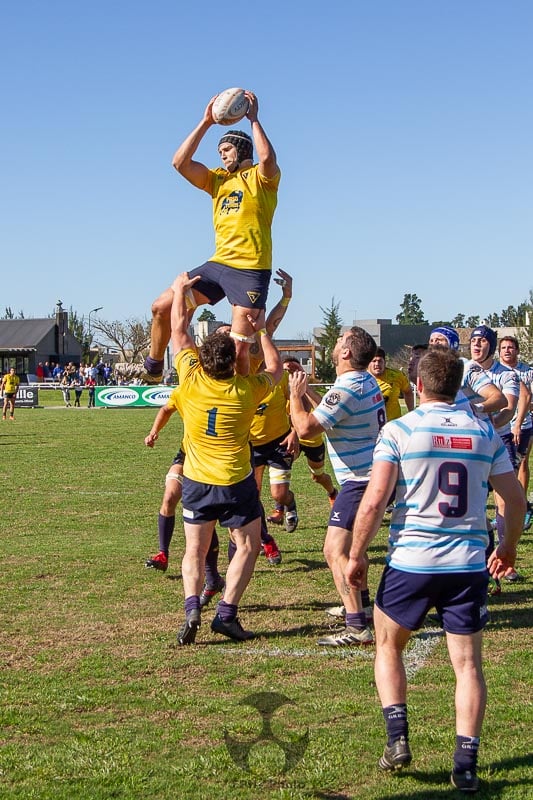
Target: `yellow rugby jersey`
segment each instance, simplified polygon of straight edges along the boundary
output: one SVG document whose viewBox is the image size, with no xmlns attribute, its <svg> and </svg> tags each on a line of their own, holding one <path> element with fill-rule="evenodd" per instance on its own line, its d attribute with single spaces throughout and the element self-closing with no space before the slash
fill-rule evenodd
<svg viewBox="0 0 533 800">
<path fill-rule="evenodd" d="M 167 404 L 171 409 L 172 407 L 175 411 L 179 411 L 178 399 L 179 395 L 180 386 L 176 386 L 171 393 L 168 400 Z"/>
<path fill-rule="evenodd" d="M 3 377 L 3 384 L 4 392 L 8 394 L 14 394 L 17 390 L 20 383 L 19 376 L 8 373 Z"/>
<path fill-rule="evenodd" d="M 272 270 L 272 247 L 271 226 L 277 202 L 277 193 L 280 177 L 280 171 L 271 180 L 261 175 L 258 165 L 231 173 L 221 168 L 210 170 L 206 190 L 213 197 L 213 221 L 215 232 L 215 254 L 209 259 L 234 268 L 264 270 Z"/>
<path fill-rule="evenodd" d="M 400 394 L 410 388 L 410 383 L 408 378 L 402 371 L 391 368 L 386 368 L 384 374 L 376 379 L 384 400 L 387 419 L 389 421 L 399 418 L 401 415 L 401 407 L 399 401 Z"/>
<path fill-rule="evenodd" d="M 184 475 L 194 481 L 217 485 L 231 485 L 242 481 L 251 472 L 249 437 L 250 425 L 258 404 L 272 391 L 273 382 L 268 374 L 244 377 L 237 375 L 227 379 L 216 380 L 207 376 L 201 367 L 195 350 L 185 349 L 175 357 L 175 367 L 179 377 L 180 390 L 176 397 L 177 406 L 184 422 L 183 448 L 187 455 L 184 466 Z"/>
<path fill-rule="evenodd" d="M 288 372 L 284 370 L 281 380 L 264 400 L 258 406 L 252 421 L 250 429 L 250 441 L 255 445 L 265 444 L 287 433 L 290 427 L 290 422 L 287 412 L 287 400 L 289 395 L 288 378 Z"/>
</svg>

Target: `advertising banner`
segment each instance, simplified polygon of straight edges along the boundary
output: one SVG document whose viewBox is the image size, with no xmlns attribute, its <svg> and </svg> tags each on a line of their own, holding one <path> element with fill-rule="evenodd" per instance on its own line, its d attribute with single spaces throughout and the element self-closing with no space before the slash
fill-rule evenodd
<svg viewBox="0 0 533 800">
<path fill-rule="evenodd" d="M 28 407 L 38 407 L 38 388 L 20 385 L 18 391 L 15 401 L 15 408 Z"/>
<path fill-rule="evenodd" d="M 155 386 L 141 386 L 127 385 L 125 386 L 114 386 L 96 387 L 95 396 L 95 403 L 96 407 L 112 407 L 116 408 L 135 407 L 160 407 L 166 405 L 174 387 L 161 385 Z"/>
</svg>

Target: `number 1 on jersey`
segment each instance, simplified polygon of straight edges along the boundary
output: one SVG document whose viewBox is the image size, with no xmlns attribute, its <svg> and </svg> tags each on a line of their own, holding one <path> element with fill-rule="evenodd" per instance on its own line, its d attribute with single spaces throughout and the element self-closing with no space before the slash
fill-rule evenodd
<svg viewBox="0 0 533 800">
<path fill-rule="evenodd" d="M 216 429 L 216 417 L 218 410 L 217 406 L 207 411 L 208 419 L 207 428 L 205 432 L 206 435 L 215 437 L 218 436 Z"/>
</svg>

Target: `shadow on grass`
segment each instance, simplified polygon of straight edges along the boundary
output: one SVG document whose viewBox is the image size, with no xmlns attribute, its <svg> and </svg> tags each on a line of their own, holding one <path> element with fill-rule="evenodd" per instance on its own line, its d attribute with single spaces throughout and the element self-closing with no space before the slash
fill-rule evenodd
<svg viewBox="0 0 533 800">
<path fill-rule="evenodd" d="M 273 603 L 265 604 L 260 604 L 246 603 L 246 597 L 239 607 L 243 610 L 250 612 L 259 612 L 282 611 L 290 610 L 303 611 L 313 611 L 325 613 L 326 608 L 339 604 L 340 601 L 335 602 L 335 599 L 329 602 L 317 601 L 310 600 L 305 602 L 291 603 L 284 602 L 277 605 Z M 330 622 L 334 619 L 331 617 Z"/>
<path fill-rule="evenodd" d="M 455 798 L 464 797 L 465 793 L 455 790 L 450 783 L 450 772 L 441 770 L 436 772 L 408 770 L 404 772 L 397 773 L 390 777 L 399 783 L 398 788 L 392 791 L 388 790 L 376 795 L 376 800 L 440 800 L 444 798 Z M 490 763 L 487 768 L 498 774 L 503 773 L 502 777 L 492 778 L 486 781 L 481 777 L 479 790 L 475 795 L 478 800 L 500 797 L 504 791 L 509 798 L 514 784 L 521 790 L 520 796 L 525 798 L 528 785 L 532 788 L 529 796 L 533 796 L 533 778 L 527 776 L 527 771 L 531 764 L 531 759 L 529 755 L 519 756 Z M 325 791 L 309 792 L 310 797 L 317 800 L 356 800 L 357 796 Z M 411 788 L 402 792 L 401 783 L 404 778 L 425 784 L 424 788 L 418 790 Z M 512 779 L 505 777 L 505 771 L 521 770 L 521 774 Z M 483 774 L 483 767 L 479 773 Z"/>
<path fill-rule="evenodd" d="M 531 592 L 530 588 L 524 585 L 522 589 L 513 586 L 512 590 L 508 590 L 504 589 L 505 594 L 500 595 L 492 598 L 489 607 L 490 618 L 489 629 L 494 630 L 529 628 L 531 624 L 531 616 L 529 604 Z M 520 608 L 509 604 L 520 604 Z"/>
</svg>

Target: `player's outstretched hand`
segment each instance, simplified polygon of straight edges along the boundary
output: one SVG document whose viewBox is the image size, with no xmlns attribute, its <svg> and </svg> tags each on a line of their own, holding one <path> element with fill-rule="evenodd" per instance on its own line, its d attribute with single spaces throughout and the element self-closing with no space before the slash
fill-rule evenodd
<svg viewBox="0 0 533 800">
<path fill-rule="evenodd" d="M 279 277 L 275 277 L 274 280 L 278 285 L 280 285 L 283 291 L 283 296 L 286 297 L 292 298 L 292 289 L 293 279 L 291 275 L 283 269 L 280 268 L 276 270 L 276 275 Z"/>
<path fill-rule="evenodd" d="M 201 276 L 196 276 L 191 279 L 186 271 L 177 276 L 173 283 L 171 287 L 174 292 L 180 291 L 184 293 L 189 289 L 193 287 L 201 278 Z"/>
<path fill-rule="evenodd" d="M 245 116 L 252 122 L 256 121 L 258 117 L 258 101 L 256 95 L 252 92 L 246 89 L 244 93 L 248 100 L 249 104 L 248 110 Z"/>
<path fill-rule="evenodd" d="M 307 374 L 303 371 L 297 371 L 289 375 L 289 383 L 291 394 L 302 397 L 304 396 L 307 390 Z"/>
<path fill-rule="evenodd" d="M 208 103 L 204 112 L 203 122 L 207 124 L 212 125 L 216 124 L 213 118 L 212 114 L 212 110 L 213 104 L 216 99 L 218 95 L 214 95 Z"/>
</svg>

